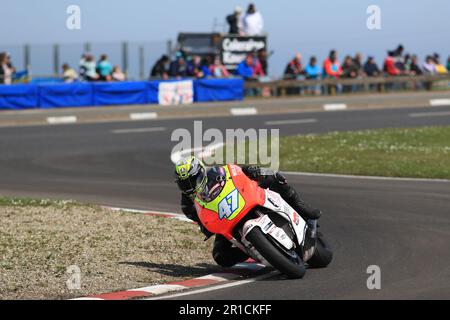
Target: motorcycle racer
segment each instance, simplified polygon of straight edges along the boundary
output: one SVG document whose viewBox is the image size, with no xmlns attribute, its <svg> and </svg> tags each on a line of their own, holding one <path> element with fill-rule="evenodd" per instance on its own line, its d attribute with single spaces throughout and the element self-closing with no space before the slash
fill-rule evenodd
<svg viewBox="0 0 450 320">
<path fill-rule="evenodd" d="M 215 198 L 221 191 L 225 183 L 226 175 L 223 167 L 217 166 L 207 169 L 200 159 L 193 157 L 189 157 L 179 160 L 175 166 L 175 180 L 182 193 L 181 202 L 182 212 L 190 219 L 198 223 L 201 231 L 205 234 L 207 240 L 213 235 L 202 224 L 198 218 L 194 203 L 194 200 L 196 196 L 207 202 Z M 308 222 L 310 233 L 310 237 L 314 237 L 317 226 L 317 221 L 321 215 L 321 210 L 312 207 L 303 201 L 300 196 L 294 188 L 288 184 L 284 175 L 279 172 L 273 172 L 265 171 L 258 166 L 252 165 L 244 165 L 241 168 L 245 175 L 252 180 L 257 182 L 260 187 L 271 190 L 278 193 L 295 211 L 301 215 L 304 220 Z M 226 238 L 221 235 L 216 235 L 213 250 L 213 257 L 216 263 L 223 267 L 230 267 L 249 258 L 247 254 L 232 245 Z"/>
</svg>

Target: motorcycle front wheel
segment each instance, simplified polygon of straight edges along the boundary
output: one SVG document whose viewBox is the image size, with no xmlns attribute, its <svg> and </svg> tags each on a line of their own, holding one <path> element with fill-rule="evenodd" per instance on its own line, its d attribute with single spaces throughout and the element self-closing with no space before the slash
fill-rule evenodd
<svg viewBox="0 0 450 320">
<path fill-rule="evenodd" d="M 249 233 L 246 238 L 255 248 L 271 265 L 290 278 L 298 279 L 303 277 L 305 273 L 306 269 L 304 264 L 301 258 L 293 251 L 292 253 L 296 255 L 297 259 L 295 261 L 289 257 L 273 244 L 261 230 L 261 229 L 255 226 Z"/>
</svg>

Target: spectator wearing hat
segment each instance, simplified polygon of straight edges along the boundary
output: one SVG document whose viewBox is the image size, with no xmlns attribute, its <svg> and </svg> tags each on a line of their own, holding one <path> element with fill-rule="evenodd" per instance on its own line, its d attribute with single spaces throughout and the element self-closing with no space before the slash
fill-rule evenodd
<svg viewBox="0 0 450 320">
<path fill-rule="evenodd" d="M 235 12 L 231 14 L 226 17 L 226 20 L 229 26 L 229 34 L 240 34 L 242 30 L 242 20 L 241 22 L 242 8 L 238 6 L 237 6 L 234 11 Z"/>
<path fill-rule="evenodd" d="M 261 35 L 263 32 L 264 27 L 264 23 L 263 18 L 260 12 L 256 10 L 256 8 L 254 4 L 250 4 L 248 7 L 246 14 L 243 19 L 243 22 L 244 34 L 250 36 Z"/>
</svg>

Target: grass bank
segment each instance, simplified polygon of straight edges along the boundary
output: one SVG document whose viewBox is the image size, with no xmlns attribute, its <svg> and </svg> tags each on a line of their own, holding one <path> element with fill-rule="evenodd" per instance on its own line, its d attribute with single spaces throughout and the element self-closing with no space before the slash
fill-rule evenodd
<svg viewBox="0 0 450 320">
<path fill-rule="evenodd" d="M 217 270 L 211 256 L 211 241 L 206 243 L 195 225 L 170 219 L 113 211 L 96 206 L 84 205 L 72 202 L 59 202 L 44 200 L 0 198 L 0 299 L 64 299 L 118 290 L 122 290 L 189 278 L 205 274 Z M 79 266 L 81 273 L 81 290 L 69 290 L 66 283 L 70 276 L 67 272 L 67 268 L 73 265 Z"/>
<path fill-rule="evenodd" d="M 301 171 L 306 172 L 399 177 L 435 178 L 450 179 L 450 126 L 403 129 L 386 129 L 351 132 L 342 132 L 314 135 L 284 137 L 280 139 L 280 166 L 283 171 Z"/>
</svg>

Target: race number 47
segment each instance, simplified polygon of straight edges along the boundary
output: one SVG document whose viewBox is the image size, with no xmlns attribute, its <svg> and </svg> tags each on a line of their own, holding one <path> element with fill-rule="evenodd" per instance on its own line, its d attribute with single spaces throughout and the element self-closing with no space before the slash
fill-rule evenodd
<svg viewBox="0 0 450 320">
<path fill-rule="evenodd" d="M 218 206 L 219 217 L 222 221 L 223 218 L 228 218 L 232 216 L 234 212 L 238 209 L 239 205 L 239 194 L 237 189 L 235 189 L 223 199 L 220 202 Z"/>
</svg>

